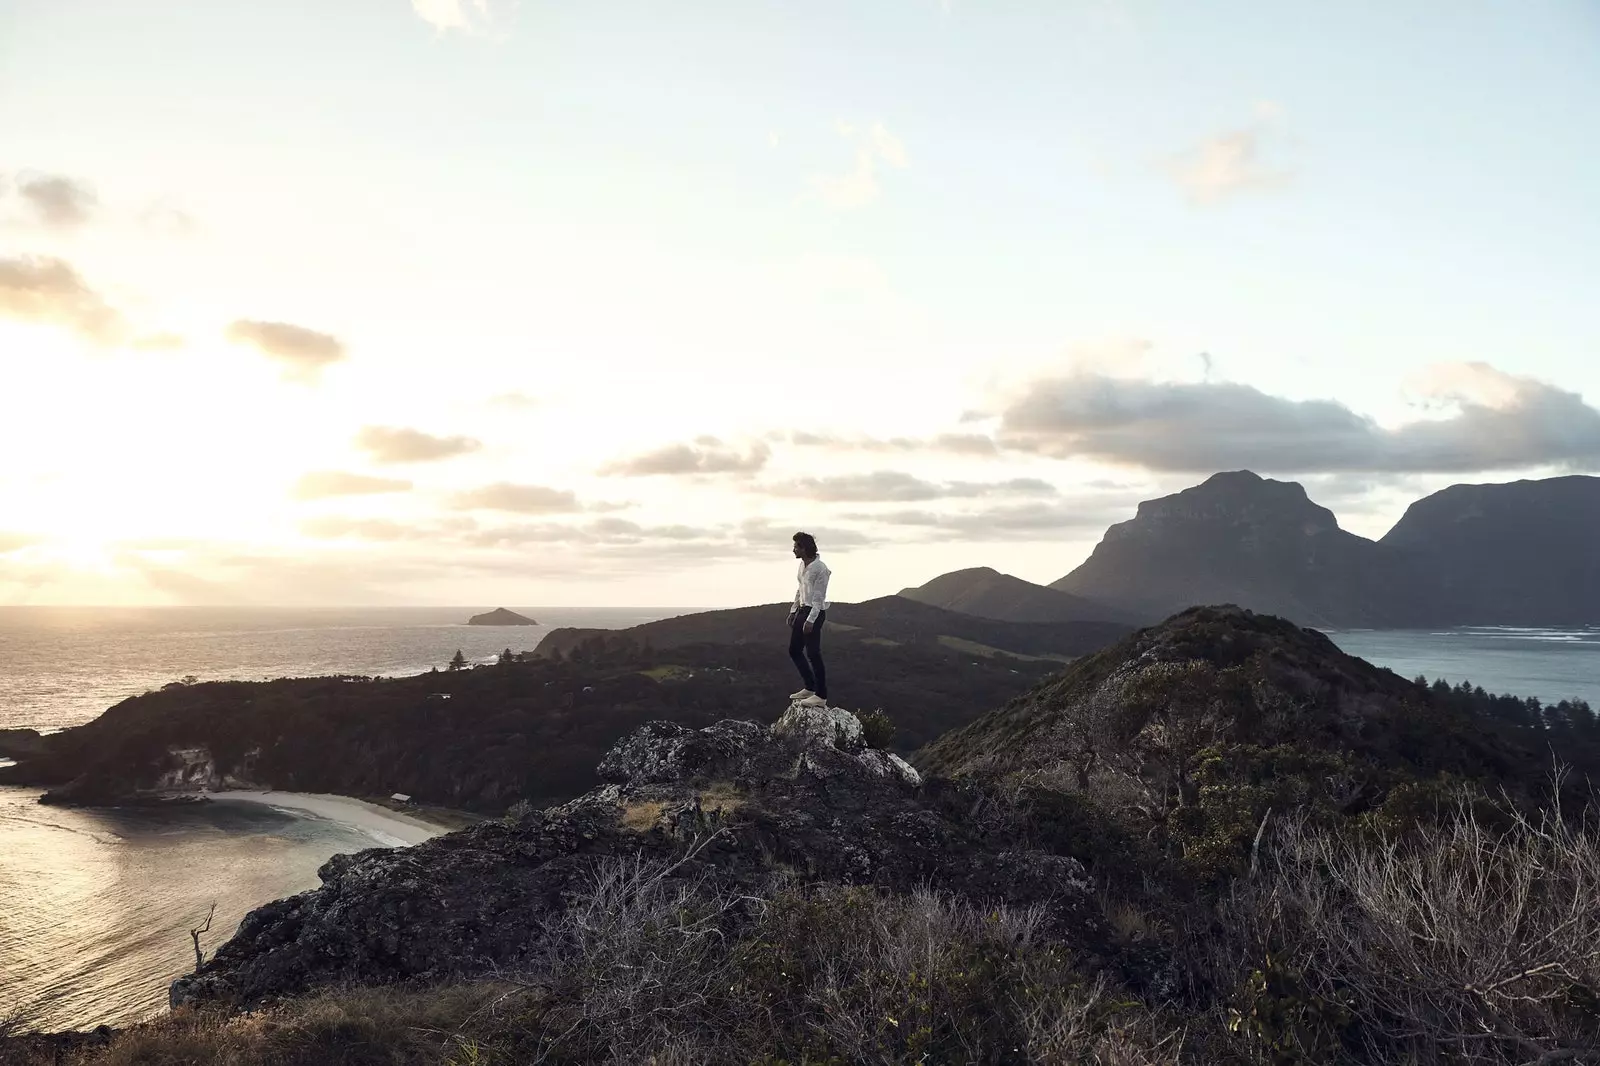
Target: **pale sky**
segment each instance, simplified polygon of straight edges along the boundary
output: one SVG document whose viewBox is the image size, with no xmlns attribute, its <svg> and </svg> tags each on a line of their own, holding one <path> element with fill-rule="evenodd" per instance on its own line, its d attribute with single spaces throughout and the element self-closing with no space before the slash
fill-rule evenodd
<svg viewBox="0 0 1600 1066">
<path fill-rule="evenodd" d="M 842 601 L 878 596 L 956 568 L 986 564 L 1043 583 L 1067 574 L 1136 503 L 1238 467 L 1300 481 L 1352 531 L 1379 537 L 1414 498 L 1449 484 L 1600 470 L 1600 5 L 1590 0 L 1350 0 L 1341 3 L 1162 0 L 707 0 L 671 4 L 595 0 L 0 0 L 0 603 L 729 605 L 787 599 L 793 588 L 792 532 L 816 533 Z"/>
</svg>

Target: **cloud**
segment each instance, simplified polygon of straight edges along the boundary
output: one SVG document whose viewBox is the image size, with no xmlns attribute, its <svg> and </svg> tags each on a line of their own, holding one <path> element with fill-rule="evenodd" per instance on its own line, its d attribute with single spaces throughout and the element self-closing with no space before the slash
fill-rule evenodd
<svg viewBox="0 0 1600 1066">
<path fill-rule="evenodd" d="M 699 437 L 691 444 L 675 444 L 603 466 L 598 472 L 604 476 L 634 476 L 712 474 L 724 473 L 751 474 L 763 468 L 770 457 L 770 448 L 760 441 L 741 453 L 714 437 Z"/>
<path fill-rule="evenodd" d="M 1263 159 L 1271 123 L 1282 113 L 1275 105 L 1263 104 L 1258 107 L 1258 119 L 1250 125 L 1210 137 L 1165 163 L 1165 170 L 1195 205 L 1211 205 L 1244 192 L 1279 187 L 1289 179 L 1289 172 L 1269 166 Z"/>
<path fill-rule="evenodd" d="M 902 169 L 908 166 L 909 160 L 903 143 L 880 122 L 864 128 L 841 122 L 837 128 L 839 135 L 855 145 L 855 161 L 852 169 L 836 175 L 815 175 L 810 182 L 811 193 L 825 205 L 836 210 L 849 210 L 864 207 L 878 199 L 881 193 L 878 177 L 881 165 Z"/>
<path fill-rule="evenodd" d="M 471 32 L 485 27 L 491 20 L 491 12 L 488 0 L 412 0 L 412 6 L 416 15 L 442 33 L 450 31 Z"/>
<path fill-rule="evenodd" d="M 718 527 L 695 527 L 680 525 L 648 526 L 622 519 L 604 518 L 583 523 L 539 522 L 497 527 L 481 530 L 468 539 L 481 546 L 507 547 L 530 543 L 559 543 L 589 546 L 608 545 L 637 545 L 660 540 L 675 542 L 710 541 L 726 537 L 728 530 Z"/>
<path fill-rule="evenodd" d="M 952 536 L 981 541 L 1058 540 L 1063 534 L 1084 533 L 1100 534 L 1111 523 L 1129 518 L 1138 502 L 1131 497 L 1126 500 L 1117 499 L 1029 503 L 1008 505 L 982 510 L 949 513 L 910 509 L 875 513 L 846 513 L 845 519 L 920 529 L 943 538 Z"/>
<path fill-rule="evenodd" d="M 500 482 L 456 494 L 452 499 L 452 507 L 463 510 L 477 509 L 536 514 L 576 512 L 584 509 L 573 492 L 537 485 Z"/>
<path fill-rule="evenodd" d="M 487 405 L 492 408 L 513 411 L 522 411 L 534 409 L 540 406 L 540 401 L 536 398 L 519 391 L 513 391 L 495 395 L 487 401 Z"/>
<path fill-rule="evenodd" d="M 361 429 L 355 439 L 356 446 L 369 453 L 373 460 L 380 463 L 402 463 L 439 460 L 478 451 L 483 443 L 475 438 L 460 435 L 436 436 L 410 427 L 368 426 Z"/>
<path fill-rule="evenodd" d="M 1056 491 L 1053 485 L 1035 478 L 1019 478 L 1001 482 L 986 483 L 961 481 L 937 483 L 924 480 L 903 472 L 879 471 L 873 473 L 807 478 L 768 487 L 767 491 L 776 496 L 793 496 L 831 502 L 907 502 L 949 498 L 970 498 L 1001 495 L 1053 495 Z"/>
<path fill-rule="evenodd" d="M 1241 384 L 1223 382 L 1179 383 L 1121 379 L 1088 373 L 1037 381 L 1000 411 L 999 440 L 1008 447 L 1060 458 L 1078 458 L 1134 465 L 1154 470 L 1193 473 L 1245 468 L 1283 473 L 1381 472 L 1396 473 L 1459 473 L 1549 465 L 1592 466 L 1600 462 L 1600 412 L 1577 395 L 1533 379 L 1508 375 L 1482 362 L 1435 367 L 1416 385 L 1444 414 L 1388 429 L 1332 400 L 1287 400 Z"/>
<path fill-rule="evenodd" d="M 846 437 L 802 431 L 774 433 L 774 439 L 786 440 L 795 446 L 816 447 L 840 451 L 884 452 L 935 452 L 977 457 L 996 457 L 1001 453 L 993 437 L 974 433 L 942 433 L 926 438 L 893 437 L 885 439 L 860 436 Z"/>
<path fill-rule="evenodd" d="M 0 315 L 22 321 L 63 326 L 90 340 L 105 344 L 115 343 L 125 329 L 124 318 L 89 287 L 71 265 L 60 259 L 42 256 L 23 256 L 12 258 L 0 258 Z"/>
<path fill-rule="evenodd" d="M 410 480 L 383 478 L 338 471 L 315 471 L 306 473 L 296 483 L 291 493 L 294 498 L 301 500 L 311 500 L 342 496 L 390 493 L 408 491 L 414 487 Z"/>
<path fill-rule="evenodd" d="M 17 179 L 17 191 L 38 222 L 50 228 L 71 229 L 80 226 L 89 220 L 98 203 L 96 195 L 86 185 L 62 175 L 24 174 Z"/>
<path fill-rule="evenodd" d="M 346 353 L 344 345 L 334 336 L 289 323 L 248 320 L 238 320 L 228 325 L 225 336 L 231 341 L 251 345 L 269 357 L 284 363 L 284 376 L 290 380 L 313 381 L 324 367 L 342 360 Z"/>
</svg>

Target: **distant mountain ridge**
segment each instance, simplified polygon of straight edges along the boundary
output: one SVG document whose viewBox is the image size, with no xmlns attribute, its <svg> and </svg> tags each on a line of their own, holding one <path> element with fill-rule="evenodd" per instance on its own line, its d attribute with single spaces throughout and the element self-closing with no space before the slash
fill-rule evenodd
<svg viewBox="0 0 1600 1066">
<path fill-rule="evenodd" d="M 1600 622 L 1600 477 L 1577 476 L 1491 485 L 1456 485 L 1416 502 L 1383 540 L 1373 541 L 1342 530 L 1332 512 L 1310 500 L 1301 484 L 1264 479 L 1248 470 L 1215 474 L 1200 485 L 1140 505 L 1134 519 L 1111 526 L 1088 560 L 1048 587 L 1104 603 L 1143 617 L 1162 617 L 1196 604 L 1230 603 L 1315 626 L 1387 628 L 1440 625 L 1577 625 Z"/>
<path fill-rule="evenodd" d="M 1131 617 L 1121 609 L 999 572 L 989 567 L 976 567 L 943 574 L 920 586 L 903 589 L 898 595 L 925 604 L 982 618 L 1013 622 L 1129 621 Z"/>
<path fill-rule="evenodd" d="M 834 603 L 828 613 L 827 628 L 888 645 L 929 645 L 1027 657 L 1069 658 L 1100 649 L 1130 632 L 1131 625 L 1107 621 L 1013 622 L 989 619 L 937 607 L 899 596 L 887 596 L 857 603 Z M 681 615 L 618 630 L 559 627 L 543 637 L 534 653 L 542 657 L 565 656 L 580 647 L 609 652 L 643 648 L 666 649 L 698 644 L 781 644 L 785 637 L 783 626 L 788 605 L 781 603 Z"/>
</svg>

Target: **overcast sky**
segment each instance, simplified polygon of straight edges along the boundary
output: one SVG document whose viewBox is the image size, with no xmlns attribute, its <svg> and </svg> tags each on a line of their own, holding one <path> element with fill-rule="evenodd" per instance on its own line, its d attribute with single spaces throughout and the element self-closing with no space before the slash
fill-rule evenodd
<svg viewBox="0 0 1600 1066">
<path fill-rule="evenodd" d="M 1162 0 L 689 0 L 673 4 L 602 0 L 0 0 L 0 603 L 396 603 L 713 606 L 786 599 L 792 589 L 791 532 L 816 532 L 843 601 L 878 596 L 956 568 L 987 564 L 1039 582 L 1062 577 L 1137 503 L 1228 468 L 1299 480 L 1358 534 L 1381 536 L 1410 500 L 1448 484 L 1600 470 L 1600 7 L 1590 0 L 1350 0 L 1342 3 Z"/>
</svg>

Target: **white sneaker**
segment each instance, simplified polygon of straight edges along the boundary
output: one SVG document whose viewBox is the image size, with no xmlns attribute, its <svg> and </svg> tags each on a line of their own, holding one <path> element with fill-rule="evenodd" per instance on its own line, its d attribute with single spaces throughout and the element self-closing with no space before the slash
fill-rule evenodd
<svg viewBox="0 0 1600 1066">
<path fill-rule="evenodd" d="M 802 706 L 813 707 L 826 707 L 827 703 L 826 699 L 813 693 L 805 697 L 799 701 Z"/>
<path fill-rule="evenodd" d="M 791 701 L 800 701 L 812 696 L 813 692 L 805 687 L 800 690 L 790 694 Z"/>
</svg>

